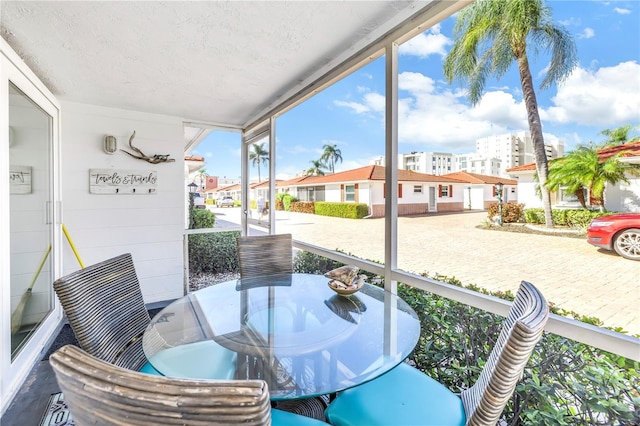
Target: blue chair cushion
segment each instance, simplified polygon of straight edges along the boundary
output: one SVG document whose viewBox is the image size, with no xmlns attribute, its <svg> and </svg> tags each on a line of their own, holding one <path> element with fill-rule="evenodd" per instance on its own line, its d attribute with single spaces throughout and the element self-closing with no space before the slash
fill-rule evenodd
<svg viewBox="0 0 640 426">
<path fill-rule="evenodd" d="M 272 409 L 271 414 L 272 426 L 315 426 L 328 425 L 325 422 L 315 419 L 308 417 L 285 411 L 276 409 Z"/>
<path fill-rule="evenodd" d="M 208 379 L 219 379 L 226 380 L 233 379 L 235 374 L 237 354 L 223 347 L 212 340 L 191 343 L 162 350 L 155 354 L 150 360 L 140 371 L 149 374 L 159 374 L 175 378 Z"/>
<path fill-rule="evenodd" d="M 147 361 L 139 371 L 139 372 L 147 374 L 162 376 L 162 374 L 158 371 Z"/>
<path fill-rule="evenodd" d="M 384 375 L 362 385 L 340 392 L 334 401 L 330 403 L 325 411 L 325 415 L 329 423 L 335 426 L 411 425 L 464 426 L 467 421 L 462 400 L 440 383 L 405 363 L 401 364 Z"/>
</svg>

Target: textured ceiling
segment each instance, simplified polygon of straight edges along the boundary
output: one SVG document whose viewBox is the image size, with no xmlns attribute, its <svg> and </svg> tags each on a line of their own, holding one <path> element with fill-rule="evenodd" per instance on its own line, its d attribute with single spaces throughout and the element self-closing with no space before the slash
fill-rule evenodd
<svg viewBox="0 0 640 426">
<path fill-rule="evenodd" d="M 242 128 L 270 107 L 308 83 L 311 76 L 342 61 L 369 40 L 376 37 L 430 2 L 368 1 L 221 1 L 177 2 L 49 1 L 2 1 L 0 8 L 2 36 L 59 99 L 182 117 L 188 121 L 197 121 Z"/>
</svg>

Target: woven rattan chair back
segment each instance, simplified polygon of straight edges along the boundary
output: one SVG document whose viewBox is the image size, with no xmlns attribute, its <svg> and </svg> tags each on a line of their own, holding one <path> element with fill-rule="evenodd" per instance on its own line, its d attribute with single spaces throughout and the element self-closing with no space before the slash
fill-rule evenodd
<svg viewBox="0 0 640 426">
<path fill-rule="evenodd" d="M 52 354 L 50 360 L 58 383 L 76 425 L 132 425 L 152 426 L 159 425 L 271 425 L 270 399 L 267 384 L 261 380 L 203 380 L 177 379 L 141 373 L 121 368 L 102 361 L 75 346 L 67 345 Z"/>
<path fill-rule="evenodd" d="M 462 392 L 461 396 L 467 418 L 467 425 L 475 426 L 496 424 L 508 400 L 511 396 L 517 383 L 521 379 L 525 367 L 535 346 L 540 338 L 549 315 L 548 305 L 544 297 L 536 287 L 527 282 L 523 281 L 518 292 L 495 345 L 476 383 L 470 388 Z"/>
<path fill-rule="evenodd" d="M 86 352 L 102 360 L 128 369 L 139 370 L 146 362 L 142 346 L 142 336 L 151 319 L 144 303 L 131 255 L 127 253 L 87 267 L 56 280 L 53 286 L 79 343 Z"/>
<path fill-rule="evenodd" d="M 242 278 L 268 274 L 277 274 L 292 273 L 292 239 L 291 234 L 279 234 L 275 235 L 251 236 L 237 237 L 237 243 L 240 272 Z"/>
</svg>

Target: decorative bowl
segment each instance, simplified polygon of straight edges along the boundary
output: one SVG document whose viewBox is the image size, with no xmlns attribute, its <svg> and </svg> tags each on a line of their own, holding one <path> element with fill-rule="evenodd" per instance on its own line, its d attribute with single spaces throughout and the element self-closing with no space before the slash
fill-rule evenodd
<svg viewBox="0 0 640 426">
<path fill-rule="evenodd" d="M 356 278 L 353 283 L 353 284 L 349 286 L 345 286 L 342 282 L 334 280 L 330 280 L 328 283 L 329 288 L 336 292 L 338 294 L 344 296 L 354 294 L 362 288 L 364 284 L 364 278 Z"/>
</svg>

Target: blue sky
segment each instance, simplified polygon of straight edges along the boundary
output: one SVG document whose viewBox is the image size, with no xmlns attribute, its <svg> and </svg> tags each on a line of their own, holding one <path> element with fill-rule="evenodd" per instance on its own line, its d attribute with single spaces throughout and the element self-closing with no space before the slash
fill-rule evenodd
<svg viewBox="0 0 640 426">
<path fill-rule="evenodd" d="M 544 90 L 538 88 L 549 60 L 543 51 L 536 55 L 529 49 L 529 60 L 546 141 L 563 140 L 567 152 L 578 145 L 602 141 L 601 131 L 629 124 L 637 127 L 640 122 L 640 1 L 547 1 L 556 23 L 563 25 L 573 37 L 576 44 L 579 62 L 577 67 L 564 83 Z M 475 139 L 498 134 L 528 130 L 526 115 L 516 64 L 499 80 L 488 80 L 482 101 L 472 108 L 460 82 L 448 84 L 443 77 L 442 67 L 444 58 L 452 46 L 452 33 L 455 17 L 451 17 L 401 46 L 399 64 L 399 152 L 428 151 L 459 153 L 475 152 Z M 325 144 L 334 144 L 341 150 L 343 161 L 336 164 L 336 172 L 369 164 L 373 158 L 384 154 L 384 58 L 379 58 L 276 120 L 277 148 L 277 178 L 289 178 L 310 167 L 310 161 L 318 159 Z M 208 175 L 236 178 L 240 175 L 239 134 L 212 132 L 191 154 L 205 156 Z M 640 135 L 640 128 L 636 128 L 630 135 Z"/>
</svg>

